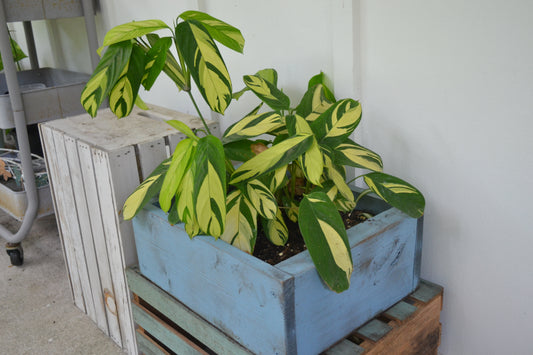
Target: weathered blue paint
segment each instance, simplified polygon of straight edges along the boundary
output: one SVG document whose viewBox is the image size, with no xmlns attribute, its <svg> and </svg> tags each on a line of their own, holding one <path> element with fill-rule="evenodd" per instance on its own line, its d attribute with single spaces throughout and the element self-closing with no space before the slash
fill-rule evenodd
<svg viewBox="0 0 533 355">
<path fill-rule="evenodd" d="M 254 353 L 261 354 L 316 354 L 324 350 L 379 313 L 396 303 L 416 288 L 418 283 L 420 243 L 421 234 L 417 233 L 417 220 L 408 217 L 395 209 L 388 209 L 364 223 L 351 228 L 348 232 L 354 263 L 350 289 L 340 294 L 330 291 L 320 279 L 307 252 L 301 253 L 275 266 L 271 266 L 219 240 L 202 236 L 190 240 L 183 229 L 182 225 L 170 226 L 161 210 L 153 206 L 148 206 L 133 220 L 140 268 L 143 275 L 185 304 L 208 321 L 218 327 Z"/>
</svg>

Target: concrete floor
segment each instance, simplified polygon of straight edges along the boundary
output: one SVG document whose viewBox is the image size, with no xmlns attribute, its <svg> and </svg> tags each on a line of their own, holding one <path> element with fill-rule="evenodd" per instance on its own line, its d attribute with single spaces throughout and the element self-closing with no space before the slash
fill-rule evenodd
<svg viewBox="0 0 533 355">
<path fill-rule="evenodd" d="M 37 220 L 34 224 L 30 233 L 22 243 L 24 250 L 24 264 L 20 267 L 11 266 L 10 260 L 4 249 L 4 240 L 0 238 L 0 354 L 56 354 L 103 355 L 124 354 L 122 350 L 95 325 L 87 316 L 74 306 L 54 215 Z M 13 231 L 18 229 L 19 223 L 0 210 L 0 224 Z"/>
</svg>

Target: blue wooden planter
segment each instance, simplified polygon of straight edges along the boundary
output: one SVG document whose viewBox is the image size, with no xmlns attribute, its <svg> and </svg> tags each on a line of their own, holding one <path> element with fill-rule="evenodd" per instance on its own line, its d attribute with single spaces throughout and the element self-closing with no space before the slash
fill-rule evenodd
<svg viewBox="0 0 533 355">
<path fill-rule="evenodd" d="M 321 280 L 307 251 L 301 253 L 273 266 L 212 237 L 200 236 L 190 240 L 182 225 L 169 226 L 165 213 L 155 206 L 146 207 L 133 221 L 140 268 L 142 274 L 254 353 L 259 354 L 318 354 L 382 311 L 390 307 L 415 289 L 419 282 L 420 263 L 422 240 L 422 221 L 411 218 L 378 200 L 368 197 L 366 208 L 378 214 L 371 219 L 348 230 L 354 265 L 350 289 L 340 294 L 330 291 Z"/>
</svg>

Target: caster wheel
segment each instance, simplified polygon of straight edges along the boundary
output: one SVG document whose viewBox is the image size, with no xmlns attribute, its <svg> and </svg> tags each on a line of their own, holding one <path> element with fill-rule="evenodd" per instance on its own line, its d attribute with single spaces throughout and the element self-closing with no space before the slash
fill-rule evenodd
<svg viewBox="0 0 533 355">
<path fill-rule="evenodd" d="M 24 259 L 24 255 L 22 246 L 20 244 L 13 246 L 6 246 L 6 251 L 10 258 L 11 264 L 14 266 L 21 266 L 23 263 Z"/>
</svg>

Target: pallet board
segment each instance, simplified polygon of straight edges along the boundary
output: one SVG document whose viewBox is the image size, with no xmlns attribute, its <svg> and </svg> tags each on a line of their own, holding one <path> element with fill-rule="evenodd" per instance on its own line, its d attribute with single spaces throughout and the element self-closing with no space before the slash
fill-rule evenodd
<svg viewBox="0 0 533 355">
<path fill-rule="evenodd" d="M 185 136 L 168 125 L 162 119 L 180 119 L 193 128 L 200 128 L 201 122 L 192 116 L 153 106 L 149 111 L 135 110 L 129 117 L 119 120 L 108 110 L 102 110 L 94 120 L 85 114 L 48 122 L 40 125 L 41 134 L 54 205 L 75 305 L 89 316 L 105 334 L 130 354 L 138 354 L 130 304 L 130 294 L 126 284 L 125 267 L 138 263 L 131 222 L 122 220 L 121 209 L 125 200 L 162 160 L 169 156 L 175 145 Z M 212 131 L 218 131 L 218 124 L 211 122 Z"/>
<path fill-rule="evenodd" d="M 134 267 L 127 270 L 128 283 L 134 295 L 134 320 L 138 324 L 137 339 L 140 353 L 150 354 L 251 354 L 248 350 L 231 340 L 226 334 L 191 311 L 181 303 L 140 274 L 138 268 Z M 348 336 L 324 352 L 323 355 L 369 355 L 390 354 L 407 355 L 422 354 L 427 355 L 436 354 L 440 341 L 440 311 L 442 307 L 442 287 L 422 280 L 418 289 L 405 298 L 364 325 L 356 329 Z"/>
</svg>

